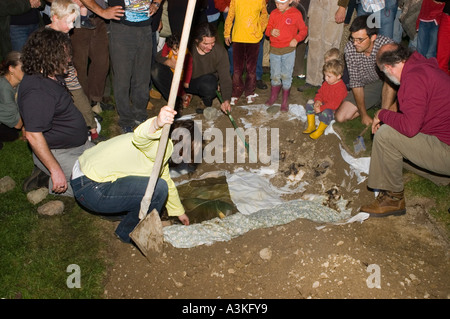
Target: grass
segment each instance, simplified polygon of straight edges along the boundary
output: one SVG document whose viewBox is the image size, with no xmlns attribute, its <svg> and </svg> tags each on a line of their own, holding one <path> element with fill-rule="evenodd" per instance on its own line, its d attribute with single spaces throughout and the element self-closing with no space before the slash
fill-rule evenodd
<svg viewBox="0 0 450 319">
<path fill-rule="evenodd" d="M 25 142 L 19 140 L 5 143 L 4 147 L 0 152 L 0 176 L 9 176 L 15 180 L 17 186 L 12 190 L 0 195 L 0 298 L 25 298 L 29 299 L 62 298 L 74 299 L 85 298 L 100 298 L 103 292 L 103 282 L 106 272 L 107 262 L 103 255 L 107 245 L 102 238 L 97 219 L 82 211 L 72 198 L 63 198 L 50 195 L 42 202 L 35 206 L 28 201 L 25 194 L 22 190 L 22 182 L 31 172 L 33 165 L 30 151 Z M 37 208 L 44 203 L 56 199 L 63 200 L 65 206 L 64 215 L 50 217 L 42 217 L 37 214 Z M 69 264 L 76 264 L 80 266 L 81 288 L 68 288 L 66 282 L 70 274 L 66 271 Z"/>
</svg>

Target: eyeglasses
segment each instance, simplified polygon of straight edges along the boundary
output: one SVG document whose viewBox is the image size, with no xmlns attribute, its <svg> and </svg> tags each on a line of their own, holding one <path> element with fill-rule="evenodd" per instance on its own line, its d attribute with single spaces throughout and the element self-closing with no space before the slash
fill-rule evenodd
<svg viewBox="0 0 450 319">
<path fill-rule="evenodd" d="M 353 42 L 354 44 L 355 42 L 359 44 L 363 42 L 370 37 L 362 38 L 354 38 L 350 36 L 349 39 L 349 41 Z"/>
</svg>

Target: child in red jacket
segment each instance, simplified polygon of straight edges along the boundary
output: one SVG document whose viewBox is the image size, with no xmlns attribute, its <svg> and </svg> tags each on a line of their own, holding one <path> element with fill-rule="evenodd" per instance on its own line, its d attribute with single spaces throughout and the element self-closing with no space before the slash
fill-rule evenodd
<svg viewBox="0 0 450 319">
<path fill-rule="evenodd" d="M 189 88 L 189 84 L 191 79 L 192 73 L 192 57 L 188 49 L 186 52 L 183 70 L 181 75 L 180 84 L 177 96 L 181 97 L 183 104 L 183 108 L 187 108 L 189 105 L 192 98 L 192 94 L 188 94 L 185 92 L 185 88 Z M 180 36 L 174 34 L 167 37 L 167 38 L 163 48 L 162 47 L 161 56 L 171 59 L 177 60 L 179 53 L 180 40 Z M 172 72 L 175 70 L 171 68 Z"/>
<path fill-rule="evenodd" d="M 296 48 L 298 43 L 304 40 L 307 36 L 308 30 L 304 22 L 301 12 L 292 6 L 293 0 L 275 0 L 277 8 L 271 12 L 268 24 L 265 32 L 266 36 L 270 37 L 270 56 L 271 90 L 271 95 L 269 99 L 266 103 L 267 107 L 273 105 L 276 100 L 282 87 L 282 96 L 281 111 L 288 112 L 288 99 L 292 82 L 292 75 L 295 62 Z"/>
<path fill-rule="evenodd" d="M 345 84 L 342 79 L 344 69 L 344 65 L 342 61 L 337 59 L 333 59 L 326 62 L 323 67 L 323 71 L 325 80 L 314 98 L 314 102 L 308 101 L 305 108 L 307 116 L 308 128 L 302 132 L 309 135 L 312 139 L 316 139 L 320 137 L 326 128 L 334 118 L 334 113 L 347 95 L 347 89 Z M 315 121 L 315 114 L 318 114 L 320 122 L 318 127 L 316 130 Z"/>
</svg>

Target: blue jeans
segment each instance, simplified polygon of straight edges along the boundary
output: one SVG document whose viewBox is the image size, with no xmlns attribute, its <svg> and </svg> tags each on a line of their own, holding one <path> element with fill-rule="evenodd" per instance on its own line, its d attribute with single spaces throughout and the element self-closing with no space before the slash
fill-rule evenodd
<svg viewBox="0 0 450 319">
<path fill-rule="evenodd" d="M 30 34 L 39 28 L 39 24 L 32 24 L 30 25 L 10 25 L 10 36 L 12 48 L 13 51 L 21 51 L 23 46 L 27 40 Z"/>
<path fill-rule="evenodd" d="M 292 75 L 295 62 L 295 56 L 296 52 L 295 50 L 291 52 L 283 55 L 270 54 L 270 62 L 271 82 L 271 86 L 277 86 L 282 85 L 284 90 L 290 89 L 292 82 Z"/>
<path fill-rule="evenodd" d="M 376 26 L 379 30 L 378 34 L 388 37 L 393 39 L 394 35 L 394 22 L 396 17 L 398 6 L 398 0 L 385 0 L 385 7 L 381 10 L 374 13 L 375 22 Z M 373 13 L 364 11 L 361 3 L 359 3 L 357 9 L 357 15 L 359 16 L 368 14 L 369 16 Z"/>
<path fill-rule="evenodd" d="M 141 202 L 146 190 L 149 181 L 149 177 L 135 176 L 129 176 L 118 179 L 114 182 L 99 183 L 92 180 L 84 176 L 71 180 L 71 185 L 76 199 L 81 206 L 93 212 L 106 215 L 122 213 L 126 214 L 114 233 L 124 242 L 131 243 L 131 239 L 129 235 L 134 229 L 140 221 L 139 216 Z M 159 179 L 156 183 L 148 213 L 155 209 L 161 214 L 163 206 L 164 206 L 168 195 L 168 187 L 166 181 Z"/>
<path fill-rule="evenodd" d="M 428 22 L 420 21 L 419 25 L 419 29 L 417 35 L 417 52 L 421 54 L 427 58 L 436 57 L 437 51 L 437 41 L 439 26 L 432 22 Z"/>
</svg>

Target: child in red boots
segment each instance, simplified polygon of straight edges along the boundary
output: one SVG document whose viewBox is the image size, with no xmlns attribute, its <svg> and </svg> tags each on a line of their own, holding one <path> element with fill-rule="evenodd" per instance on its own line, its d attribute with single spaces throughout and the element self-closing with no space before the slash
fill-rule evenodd
<svg viewBox="0 0 450 319">
<path fill-rule="evenodd" d="M 277 99 L 280 91 L 282 88 L 282 96 L 281 111 L 288 112 L 288 99 L 292 82 L 292 74 L 295 62 L 296 47 L 298 43 L 306 38 L 308 30 L 304 22 L 301 12 L 291 5 L 294 0 L 275 0 L 277 9 L 272 11 L 270 15 L 268 24 L 265 33 L 270 39 L 270 56 L 271 88 L 271 94 L 269 99 L 265 104 L 271 107 Z"/>
</svg>

